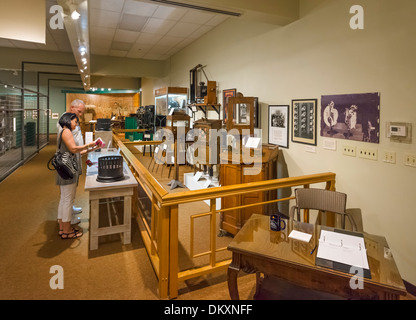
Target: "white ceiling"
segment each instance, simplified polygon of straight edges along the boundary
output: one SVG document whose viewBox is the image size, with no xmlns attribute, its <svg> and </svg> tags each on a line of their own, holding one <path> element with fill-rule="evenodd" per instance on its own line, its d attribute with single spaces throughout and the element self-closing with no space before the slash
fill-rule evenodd
<svg viewBox="0 0 416 320">
<path fill-rule="evenodd" d="M 90 53 L 96 55 L 157 60 L 165 60 L 229 18 L 225 15 L 185 8 L 150 3 L 145 0 L 88 0 L 89 12 L 89 27 Z M 51 5 L 57 4 L 56 0 L 46 0 L 47 32 L 45 45 L 28 42 L 4 39 L 0 39 L 0 47 L 13 47 L 25 49 L 36 49 L 71 53 L 72 49 L 65 30 L 52 30 L 49 26 L 49 19 L 53 16 L 48 12 Z"/>
</svg>

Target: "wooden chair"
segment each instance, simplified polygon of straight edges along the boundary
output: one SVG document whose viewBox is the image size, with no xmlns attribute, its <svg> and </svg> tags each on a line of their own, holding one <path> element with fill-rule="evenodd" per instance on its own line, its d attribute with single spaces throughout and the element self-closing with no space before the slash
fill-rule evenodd
<svg viewBox="0 0 416 320">
<path fill-rule="evenodd" d="M 347 216 L 352 228 L 352 231 L 357 231 L 357 225 L 352 215 L 346 208 L 347 195 L 344 193 L 322 189 L 306 188 L 298 188 L 300 189 L 295 189 L 296 205 L 291 207 L 290 212 L 290 218 L 293 219 L 296 212 L 297 216 L 297 220 L 300 221 L 300 211 L 305 209 L 318 210 L 319 214 L 327 212 L 332 212 L 341 216 L 341 228 L 345 230 L 345 217 Z"/>
</svg>

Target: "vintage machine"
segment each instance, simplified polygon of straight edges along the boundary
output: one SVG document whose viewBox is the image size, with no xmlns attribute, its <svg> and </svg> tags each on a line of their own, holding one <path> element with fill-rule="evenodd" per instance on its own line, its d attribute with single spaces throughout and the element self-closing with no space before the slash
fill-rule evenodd
<svg viewBox="0 0 416 320">
<path fill-rule="evenodd" d="M 138 108 L 136 113 L 137 119 L 137 125 L 139 129 L 145 129 L 149 132 L 154 133 L 155 125 L 155 107 L 154 105 L 150 105 L 142 107 L 144 106 Z"/>
<path fill-rule="evenodd" d="M 207 118 L 207 111 L 212 110 L 216 111 L 220 118 L 220 106 L 217 100 L 217 85 L 216 81 L 210 81 L 206 75 L 204 70 L 204 66 L 200 64 L 194 68 L 190 70 L 190 79 L 189 102 L 189 107 L 194 107 L 193 113 L 197 108 L 204 113 Z M 202 80 L 202 74 L 205 76 L 206 80 Z"/>
<path fill-rule="evenodd" d="M 212 120 L 203 118 L 194 122 L 194 134 L 197 135 L 198 133 L 198 141 L 205 144 L 205 149 L 200 151 L 204 153 L 201 155 L 195 154 L 195 158 L 196 157 L 203 159 L 203 164 L 205 164 L 204 171 L 206 171 L 207 166 L 211 167 L 220 163 L 220 157 L 219 159 L 220 151 L 220 135 L 214 135 L 213 137 L 211 130 L 220 130 L 222 127 L 222 120 Z M 198 150 L 195 151 L 198 152 Z"/>
</svg>

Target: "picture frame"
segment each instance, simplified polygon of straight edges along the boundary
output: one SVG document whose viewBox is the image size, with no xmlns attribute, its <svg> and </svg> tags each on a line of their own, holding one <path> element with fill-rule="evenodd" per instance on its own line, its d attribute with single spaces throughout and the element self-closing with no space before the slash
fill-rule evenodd
<svg viewBox="0 0 416 320">
<path fill-rule="evenodd" d="M 232 97 L 236 97 L 237 93 L 237 89 L 233 88 L 235 89 L 227 89 L 223 90 L 223 121 L 225 125 L 227 122 L 228 104 L 228 99 L 226 98 Z"/>
<path fill-rule="evenodd" d="M 268 143 L 270 144 L 277 145 L 283 148 L 289 148 L 289 117 L 290 119 L 289 105 L 269 105 L 268 112 Z"/>
<path fill-rule="evenodd" d="M 292 142 L 305 144 L 317 146 L 317 99 L 296 99 L 292 101 L 292 117 L 291 134 Z"/>
<path fill-rule="evenodd" d="M 321 119 L 320 136 L 327 137 L 338 139 L 352 140 L 370 143 L 380 143 L 380 92 L 371 92 L 369 93 L 347 94 L 325 95 L 321 95 Z"/>
<path fill-rule="evenodd" d="M 254 120 L 253 118 L 254 124 L 254 128 L 260 129 L 261 127 L 261 115 L 259 99 L 260 98 L 256 97 L 254 99 Z"/>
</svg>

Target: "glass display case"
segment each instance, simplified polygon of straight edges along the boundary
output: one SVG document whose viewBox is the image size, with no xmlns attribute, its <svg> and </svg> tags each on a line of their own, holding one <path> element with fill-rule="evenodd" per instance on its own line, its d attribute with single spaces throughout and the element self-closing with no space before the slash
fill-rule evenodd
<svg viewBox="0 0 416 320">
<path fill-rule="evenodd" d="M 179 87 L 165 87 L 167 88 L 162 88 L 155 91 L 155 103 L 156 115 L 162 116 L 166 116 L 170 115 L 174 111 L 185 111 L 186 113 L 187 95 L 188 89 Z"/>
</svg>

